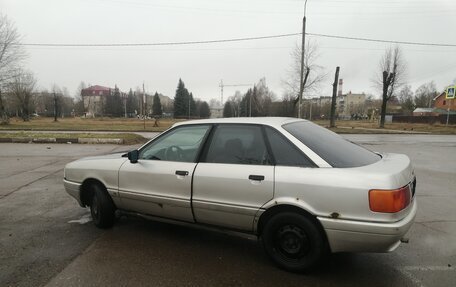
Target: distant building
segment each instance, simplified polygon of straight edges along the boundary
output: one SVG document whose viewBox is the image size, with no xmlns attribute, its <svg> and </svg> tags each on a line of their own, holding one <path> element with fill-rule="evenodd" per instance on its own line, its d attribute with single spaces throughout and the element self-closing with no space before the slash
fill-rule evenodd
<svg viewBox="0 0 456 287">
<path fill-rule="evenodd" d="M 164 113 L 167 113 L 167 115 L 172 114 L 173 114 L 174 110 L 174 104 L 173 106 L 174 101 L 170 97 L 159 94 L 159 96 L 162 107 Z"/>
<path fill-rule="evenodd" d="M 456 103 L 455 99 L 446 99 L 446 92 L 442 92 L 442 93 L 434 98 L 434 108 L 441 109 L 447 111 L 449 107 L 451 111 L 456 111 Z"/>
<path fill-rule="evenodd" d="M 210 118 L 222 118 L 223 116 L 223 107 L 210 107 L 210 114 L 211 112 Z"/>
<path fill-rule="evenodd" d="M 103 106 L 106 102 L 106 97 L 111 96 L 114 89 L 97 85 L 94 85 L 82 90 L 81 93 L 84 105 L 84 109 L 86 112 L 85 117 L 93 117 L 98 116 L 103 114 Z"/>
<path fill-rule="evenodd" d="M 413 112 L 413 116 L 438 116 L 438 113 L 434 111 L 436 110 L 433 108 L 416 108 Z"/>
<path fill-rule="evenodd" d="M 122 111 L 124 110 L 128 94 L 120 91 L 117 87 L 113 88 L 106 87 L 98 85 L 95 85 L 81 90 L 81 95 L 84 104 L 85 116 L 88 117 L 103 116 L 106 110 L 107 98 L 113 96 L 116 91 L 119 92 L 120 98 L 120 102 L 116 103 L 116 105 L 120 105 L 122 107 Z M 123 116 L 124 112 L 122 112 Z M 126 116 L 126 110 L 125 114 Z"/>
<path fill-rule="evenodd" d="M 404 113 L 403 112 L 402 106 L 399 101 L 399 100 L 396 96 L 392 96 L 388 101 L 387 105 L 386 114 L 392 115 L 396 115 Z"/>
<path fill-rule="evenodd" d="M 312 104 L 314 104 L 322 106 L 329 104 L 330 106 L 332 99 L 332 97 L 328 96 L 321 96 L 318 98 L 312 98 Z"/>
<path fill-rule="evenodd" d="M 353 114 L 364 114 L 365 112 L 366 95 L 364 93 L 358 94 L 352 93 L 351 91 L 346 94 L 342 94 L 337 97 L 337 110 L 340 118 L 345 118 L 349 119 Z"/>
</svg>

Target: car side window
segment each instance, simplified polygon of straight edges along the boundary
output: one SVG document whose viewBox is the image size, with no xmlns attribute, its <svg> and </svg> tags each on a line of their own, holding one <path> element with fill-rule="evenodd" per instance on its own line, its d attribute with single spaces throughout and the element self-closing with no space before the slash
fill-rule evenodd
<svg viewBox="0 0 456 287">
<path fill-rule="evenodd" d="M 266 127 L 266 133 L 276 164 L 276 165 L 287 166 L 313 167 L 317 166 L 309 159 L 296 147 L 282 135 L 277 131 L 269 127 Z"/>
<path fill-rule="evenodd" d="M 210 128 L 210 125 L 196 125 L 194 126 L 185 126 L 176 128 L 158 138 L 142 149 L 140 150 L 139 159 L 150 160 L 159 160 L 185 162 L 194 162 L 197 156 L 204 139 Z"/>
<path fill-rule="evenodd" d="M 236 164 L 242 164 L 265 165 L 270 164 L 269 156 L 267 150 L 264 140 L 263 134 L 260 126 L 248 125 L 219 125 L 214 132 L 210 145 L 205 158 L 205 162 L 215 163 Z"/>
</svg>

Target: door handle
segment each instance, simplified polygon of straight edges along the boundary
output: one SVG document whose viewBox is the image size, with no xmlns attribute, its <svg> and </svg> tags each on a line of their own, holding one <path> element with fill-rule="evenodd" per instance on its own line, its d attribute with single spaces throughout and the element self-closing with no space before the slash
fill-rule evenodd
<svg viewBox="0 0 456 287">
<path fill-rule="evenodd" d="M 184 171 L 178 170 L 174 173 L 177 175 L 182 176 L 186 176 L 190 173 L 188 171 Z"/>
<path fill-rule="evenodd" d="M 264 180 L 265 177 L 262 175 L 249 175 L 249 180 L 260 181 Z"/>
</svg>

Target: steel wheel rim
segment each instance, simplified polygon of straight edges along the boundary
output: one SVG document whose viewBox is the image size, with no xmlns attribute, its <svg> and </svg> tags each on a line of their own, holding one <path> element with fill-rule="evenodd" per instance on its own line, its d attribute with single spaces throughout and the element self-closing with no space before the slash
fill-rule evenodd
<svg viewBox="0 0 456 287">
<path fill-rule="evenodd" d="M 276 231 L 276 233 L 274 245 L 276 250 L 285 258 L 294 260 L 298 260 L 308 254 L 311 248 L 311 245 L 307 235 L 303 228 L 293 224 L 290 224 L 279 227 Z"/>
</svg>

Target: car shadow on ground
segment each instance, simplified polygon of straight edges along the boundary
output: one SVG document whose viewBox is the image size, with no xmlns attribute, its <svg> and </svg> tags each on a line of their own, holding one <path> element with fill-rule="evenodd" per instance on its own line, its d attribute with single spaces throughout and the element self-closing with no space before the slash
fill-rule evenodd
<svg viewBox="0 0 456 287">
<path fill-rule="evenodd" d="M 92 285 L 98 283 L 114 282 L 118 285 L 146 285 L 153 281 L 161 286 L 180 285 L 205 286 L 351 286 L 412 286 L 410 282 L 396 270 L 387 264 L 389 255 L 379 254 L 333 254 L 318 268 L 309 272 L 300 274 L 292 273 L 280 269 L 273 264 L 264 252 L 259 241 L 228 233 L 222 233 L 189 227 L 145 220 L 130 216 L 122 216 L 112 229 L 108 230 L 79 258 L 65 272 L 76 272 L 80 274 L 79 283 Z"/>
</svg>

